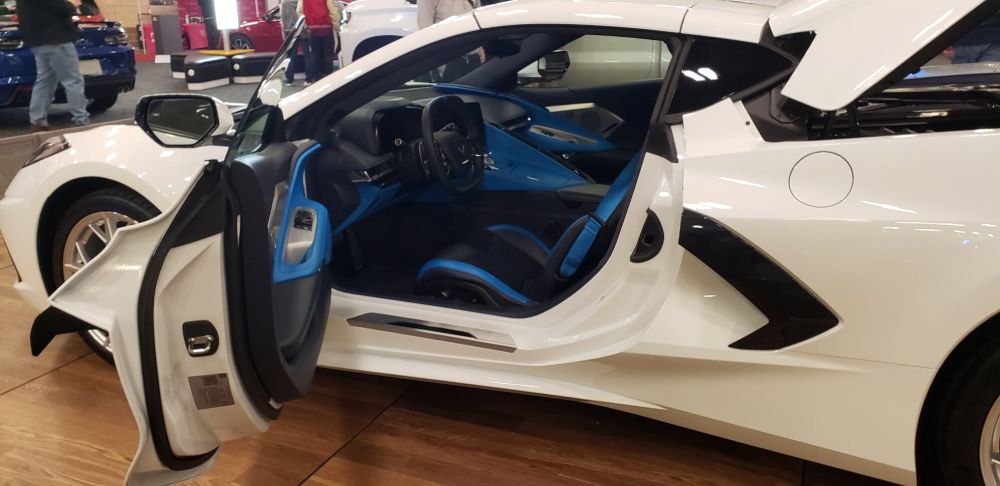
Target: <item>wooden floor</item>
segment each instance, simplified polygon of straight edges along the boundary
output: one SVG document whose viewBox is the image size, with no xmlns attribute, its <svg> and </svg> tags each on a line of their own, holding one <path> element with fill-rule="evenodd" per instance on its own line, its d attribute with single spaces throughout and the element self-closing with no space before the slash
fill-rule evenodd
<svg viewBox="0 0 1000 486">
<path fill-rule="evenodd" d="M 212 471 L 196 481 L 203 484 L 419 485 L 444 484 L 506 485 L 569 484 L 853 485 L 882 483 L 803 461 L 630 415 L 578 403 L 320 369 L 310 395 L 287 406 L 269 433 L 225 444 Z M 137 432 L 114 370 L 90 352 L 76 336 L 59 336 L 39 358 L 30 357 L 27 332 L 36 312 L 20 300 L 11 286 L 16 274 L 0 240 L 0 485 L 119 484 L 136 446 Z"/>
</svg>

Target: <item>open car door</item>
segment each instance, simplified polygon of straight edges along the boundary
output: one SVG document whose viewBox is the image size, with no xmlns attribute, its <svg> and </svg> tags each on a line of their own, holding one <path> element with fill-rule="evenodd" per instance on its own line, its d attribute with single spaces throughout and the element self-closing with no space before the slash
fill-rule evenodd
<svg viewBox="0 0 1000 486">
<path fill-rule="evenodd" d="M 32 329 L 32 352 L 40 352 L 54 335 L 92 325 L 110 333 L 118 373 L 140 432 L 140 442 L 125 482 L 167 484 L 193 477 L 209 469 L 222 442 L 264 431 L 279 415 L 281 404 L 304 395 L 311 383 L 324 333 L 330 295 L 325 266 L 331 251 L 330 230 L 325 208 L 304 198 L 300 171 L 292 165 L 310 148 L 281 144 L 228 164 L 209 160 L 184 198 L 156 219 L 120 230 L 105 251 L 60 287 L 50 298 L 51 307 L 40 315 Z"/>
</svg>

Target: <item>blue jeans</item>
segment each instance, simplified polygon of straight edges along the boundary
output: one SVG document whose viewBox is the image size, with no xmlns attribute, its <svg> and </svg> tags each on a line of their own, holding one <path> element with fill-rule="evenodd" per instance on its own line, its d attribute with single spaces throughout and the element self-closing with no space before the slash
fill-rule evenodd
<svg viewBox="0 0 1000 486">
<path fill-rule="evenodd" d="M 289 61 L 288 67 L 286 68 L 285 77 L 286 82 L 291 83 L 294 81 L 296 63 L 296 59 L 298 55 L 299 46 L 304 43 L 301 41 L 296 41 L 289 51 L 287 57 Z M 303 48 L 304 54 L 308 55 L 307 49 Z"/>
<path fill-rule="evenodd" d="M 89 114 L 86 108 L 88 103 L 84 90 L 85 86 L 84 79 L 80 71 L 77 51 L 73 43 L 38 46 L 33 48 L 37 74 L 31 97 L 29 108 L 29 117 L 32 124 L 47 125 L 48 111 L 53 99 L 58 84 L 62 84 L 71 108 L 72 119 L 75 124 L 84 124 L 89 122 Z"/>
<path fill-rule="evenodd" d="M 333 60 L 336 47 L 336 38 L 333 32 L 326 34 L 316 34 L 310 33 L 306 66 L 306 82 L 314 82 L 332 73 L 333 69 Z"/>
<path fill-rule="evenodd" d="M 983 44 L 960 44 L 955 46 L 956 56 L 952 63 L 956 64 L 961 64 L 987 62 L 995 62 L 1000 61 L 1000 43 L 985 43 Z"/>
</svg>

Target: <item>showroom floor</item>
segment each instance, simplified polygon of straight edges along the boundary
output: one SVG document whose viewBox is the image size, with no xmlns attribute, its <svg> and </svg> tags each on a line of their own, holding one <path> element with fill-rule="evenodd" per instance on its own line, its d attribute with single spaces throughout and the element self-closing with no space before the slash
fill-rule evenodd
<svg viewBox="0 0 1000 486">
<path fill-rule="evenodd" d="M 879 485 L 883 483 L 763 450 L 595 406 L 557 400 L 320 369 L 309 396 L 288 405 L 269 433 L 225 444 L 213 470 L 198 482 L 265 485 L 310 484 L 659 484 Z M 27 334 L 36 312 L 20 300 L 11 286 L 16 272 L 0 239 L 0 484 L 119 484 L 136 446 L 137 433 L 114 369 L 99 359 L 75 336 L 59 336 L 39 358 L 30 357 Z"/>
</svg>

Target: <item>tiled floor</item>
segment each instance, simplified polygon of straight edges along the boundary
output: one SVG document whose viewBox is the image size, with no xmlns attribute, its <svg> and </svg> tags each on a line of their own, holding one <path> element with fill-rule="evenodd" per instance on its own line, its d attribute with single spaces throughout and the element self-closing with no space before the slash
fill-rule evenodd
<svg viewBox="0 0 1000 486">
<path fill-rule="evenodd" d="M 809 485 L 875 484 L 879 482 L 661 423 L 593 406 L 550 399 L 332 371 L 321 370 L 308 397 L 289 404 L 269 433 L 225 444 L 214 468 L 197 483 L 278 485 L 307 483 L 317 485 L 492 484 L 730 484 Z M 16 275 L 0 240 L 0 484 L 108 484 L 120 482 L 136 446 L 137 433 L 114 369 L 92 354 L 75 336 L 60 336 L 36 359 L 28 351 L 28 330 L 36 312 L 19 300 L 10 285 Z"/>
</svg>

